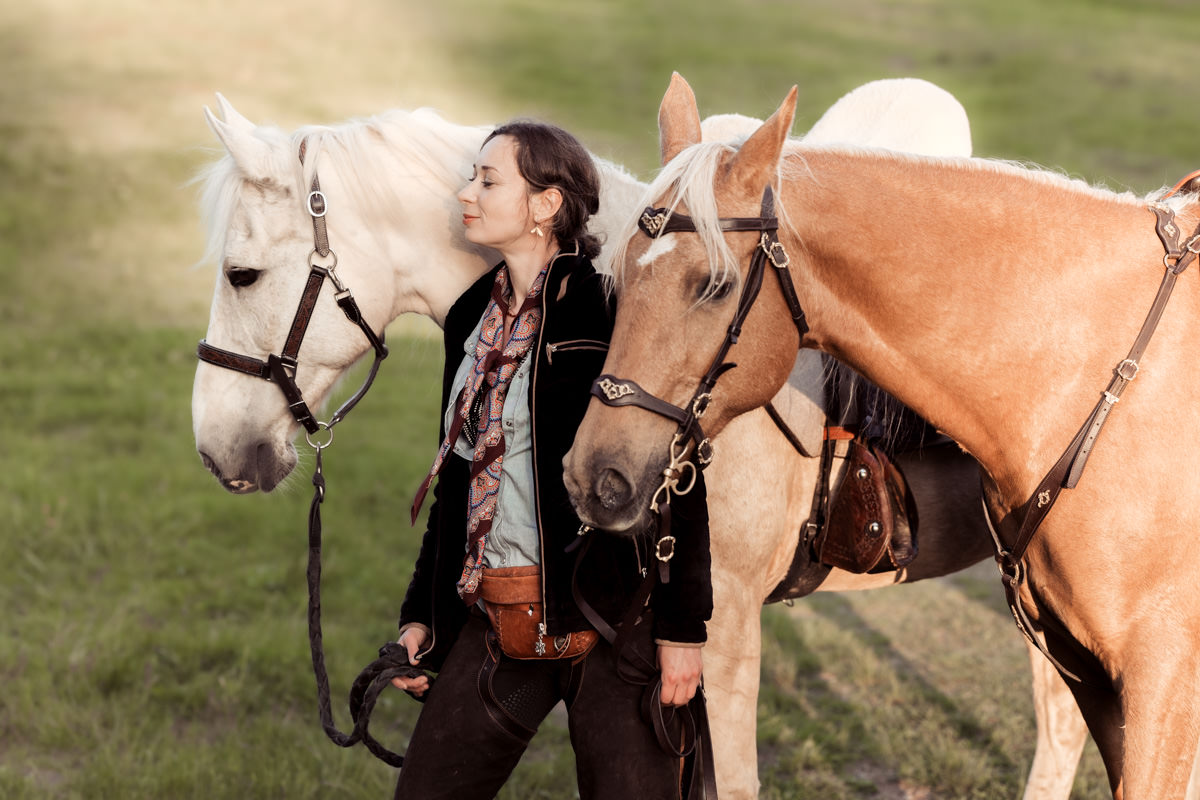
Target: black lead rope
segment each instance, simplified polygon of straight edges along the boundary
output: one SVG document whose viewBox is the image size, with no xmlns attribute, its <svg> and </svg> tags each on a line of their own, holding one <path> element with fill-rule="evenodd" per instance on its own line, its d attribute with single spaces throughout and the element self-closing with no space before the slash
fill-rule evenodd
<svg viewBox="0 0 1200 800">
<path fill-rule="evenodd" d="M 403 767 L 404 757 L 383 747 L 368 731 L 369 719 L 380 694 L 395 677 L 415 677 L 426 674 L 423 670 L 412 665 L 405 646 L 390 641 L 380 648 L 379 657 L 365 668 L 354 682 L 349 697 L 349 707 L 354 726 L 349 735 L 337 728 L 332 715 L 329 680 L 324 658 L 320 600 L 322 525 L 320 510 L 327 490 L 322 467 L 322 447 L 317 447 L 313 479 L 314 495 L 310 506 L 307 574 L 309 639 L 313 666 L 317 687 L 318 710 L 322 726 L 328 738 L 340 747 L 350 747 L 361 741 L 372 754 L 392 767 Z"/>
</svg>

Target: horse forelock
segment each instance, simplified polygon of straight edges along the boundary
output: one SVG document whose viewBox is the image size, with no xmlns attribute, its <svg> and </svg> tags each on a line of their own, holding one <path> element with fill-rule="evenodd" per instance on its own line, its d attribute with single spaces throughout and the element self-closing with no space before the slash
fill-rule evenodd
<svg viewBox="0 0 1200 800">
<path fill-rule="evenodd" d="M 260 126 L 250 134 L 268 145 L 271 159 L 264 175 L 246 175 L 228 152 L 201 171 L 196 180 L 202 184 L 200 205 L 207 235 L 204 261 L 216 263 L 224 250 L 226 236 L 244 189 L 249 185 L 275 184 L 293 188 L 300 200 L 308 194 L 314 172 L 337 172 L 348 196 L 337 199 L 383 215 L 399 211 L 397 204 L 403 200 L 401 192 L 406 180 L 420 180 L 434 196 L 453 197 L 469 177 L 470 165 L 491 126 L 464 126 L 448 122 L 428 108 L 413 111 L 395 110 L 334 126 L 304 126 L 289 134 L 272 127 Z M 303 166 L 298 157 L 302 141 L 307 149 Z"/>
</svg>

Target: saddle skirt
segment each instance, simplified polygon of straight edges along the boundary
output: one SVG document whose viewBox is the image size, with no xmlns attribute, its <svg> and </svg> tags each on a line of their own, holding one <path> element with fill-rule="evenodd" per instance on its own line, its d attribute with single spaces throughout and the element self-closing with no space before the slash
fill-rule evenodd
<svg viewBox="0 0 1200 800">
<path fill-rule="evenodd" d="M 914 499 L 902 472 L 878 446 L 857 438 L 850 441 L 845 471 L 831 502 L 829 517 L 813 544 L 816 555 L 822 563 L 856 573 L 898 569 L 908 565 L 918 554 L 917 536 L 918 518 Z"/>
</svg>

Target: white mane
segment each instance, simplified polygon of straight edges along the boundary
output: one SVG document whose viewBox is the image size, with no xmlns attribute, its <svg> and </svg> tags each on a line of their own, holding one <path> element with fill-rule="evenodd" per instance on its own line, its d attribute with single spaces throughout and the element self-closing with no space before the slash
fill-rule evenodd
<svg viewBox="0 0 1200 800">
<path fill-rule="evenodd" d="M 244 175 L 228 152 L 196 178 L 203 184 L 200 206 L 208 236 L 204 260 L 217 260 L 224 249 L 226 234 L 241 190 L 246 183 L 273 184 L 291 188 L 302 198 L 307 195 L 317 163 L 331 165 L 344 179 L 347 187 L 363 207 L 395 208 L 399 186 L 398 177 L 434 182 L 430 189 L 436 194 L 452 198 L 470 176 L 470 165 L 491 126 L 465 126 L 449 123 L 429 108 L 412 111 L 395 110 L 334 126 L 304 126 L 289 135 L 274 127 L 258 126 L 252 135 L 268 145 L 273 155 L 268 175 Z M 307 140 L 303 169 L 298 156 L 301 142 Z"/>
</svg>

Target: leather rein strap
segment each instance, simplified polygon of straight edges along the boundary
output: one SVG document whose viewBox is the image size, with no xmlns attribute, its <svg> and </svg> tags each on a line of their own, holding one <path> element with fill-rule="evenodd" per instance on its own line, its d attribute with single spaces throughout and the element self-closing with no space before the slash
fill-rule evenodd
<svg viewBox="0 0 1200 800">
<path fill-rule="evenodd" d="M 335 272 L 337 257 L 329 246 L 326 222 L 327 202 L 314 168 L 311 189 L 304 202 L 314 230 L 314 247 L 309 256 L 310 273 L 281 353 L 268 355 L 267 361 L 215 347 L 201 339 L 196 350 L 199 360 L 278 384 L 295 420 L 305 428 L 307 441 L 316 451 L 313 479 L 314 493 L 309 515 L 307 576 L 309 639 L 318 697 L 318 710 L 324 731 L 335 744 L 347 748 L 361 741 L 373 755 L 395 768 L 403 765 L 403 757 L 381 746 L 368 732 L 369 717 L 382 690 L 397 676 L 410 677 L 424 672 L 410 665 L 405 648 L 388 642 L 380 650 L 380 657 L 365 668 L 353 684 L 349 704 L 354 727 L 349 735 L 337 729 L 332 717 L 329 682 L 324 656 L 320 612 L 321 548 L 322 530 L 320 507 L 324 500 L 326 486 L 322 468 L 322 450 L 332 444 L 334 428 L 368 392 L 388 351 L 382 334 L 377 335 L 363 316 L 350 290 L 343 284 Z M 326 278 L 335 285 L 335 300 L 345 316 L 363 332 L 374 351 L 374 361 L 361 387 L 335 411 L 327 423 L 316 421 L 295 381 L 299 351 Z M 304 164 L 307 139 L 299 147 L 299 161 Z M 315 441 L 312 436 L 324 428 L 329 438 Z M 328 267 L 316 264 L 318 259 L 333 259 Z"/>
<path fill-rule="evenodd" d="M 1200 226 L 1183 244 L 1179 243 L 1179 230 L 1171 210 L 1161 205 L 1152 205 L 1148 208 L 1156 215 L 1156 231 L 1165 249 L 1163 263 L 1166 270 L 1151 308 L 1128 355 L 1114 369 L 1112 378 L 1093 410 L 1070 444 L 1021 509 L 1015 512 L 1022 521 L 1012 548 L 1007 547 L 999 535 L 985 498 L 984 511 L 996 550 L 996 560 L 1001 573 L 1010 610 L 1019 629 L 1055 666 L 1063 675 L 1079 682 L 1084 682 L 1052 656 L 1043 640 L 1034 635 L 1035 627 L 1020 601 L 1019 592 L 1027 577 L 1024 559 L 1031 541 L 1063 490 L 1075 488 L 1105 422 L 1126 387 L 1137 375 L 1141 358 L 1154 333 L 1179 276 L 1200 254 Z"/>
</svg>

